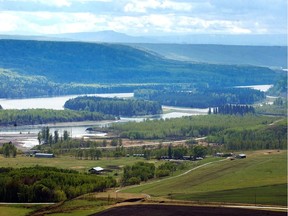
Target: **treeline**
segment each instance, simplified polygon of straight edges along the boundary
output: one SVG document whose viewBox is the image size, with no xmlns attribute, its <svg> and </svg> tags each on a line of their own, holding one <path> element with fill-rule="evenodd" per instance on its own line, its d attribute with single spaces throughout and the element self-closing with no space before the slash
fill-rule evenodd
<svg viewBox="0 0 288 216">
<path fill-rule="evenodd" d="M 121 180 L 121 184 L 124 186 L 131 185 L 140 184 L 140 182 L 145 181 L 145 182 L 151 179 L 155 178 L 159 178 L 171 175 L 174 171 L 181 170 L 185 168 L 185 163 L 167 162 L 161 164 L 157 169 L 153 163 L 138 162 L 131 166 L 128 165 L 124 167 L 124 171 L 123 176 Z"/>
<path fill-rule="evenodd" d="M 59 142 L 67 141 L 70 137 L 70 135 L 68 131 L 66 130 L 63 131 L 63 134 L 59 134 L 59 131 L 57 130 L 54 131 L 54 135 L 51 133 L 49 127 L 43 127 L 41 131 L 39 132 L 37 137 L 39 144 L 50 144 L 50 147 L 53 144 L 57 144 Z"/>
<path fill-rule="evenodd" d="M 275 101 L 271 104 L 263 104 L 256 106 L 256 112 L 262 114 L 266 115 L 287 116 L 287 99 L 286 99 L 279 97 L 275 99 Z"/>
<path fill-rule="evenodd" d="M 163 120 L 149 120 L 141 123 L 131 122 L 124 124 L 114 124 L 109 128 L 122 138 L 137 139 L 152 139 L 171 140 L 190 139 L 209 136 L 214 137 L 208 140 L 219 145 L 224 144 L 225 148 L 232 149 L 242 143 L 240 149 L 257 149 L 276 148 L 285 149 L 287 140 L 287 127 L 286 118 L 282 119 L 280 122 L 274 125 L 272 123 L 280 119 L 278 118 L 265 116 L 247 115 L 242 116 L 234 115 L 209 115 L 205 116 L 195 116 L 171 119 Z M 248 139 L 247 133 L 244 132 L 250 130 L 253 137 Z M 268 133 L 271 138 L 266 138 Z M 231 138 L 227 139 L 229 133 Z M 273 130 L 276 126 L 277 130 Z"/>
<path fill-rule="evenodd" d="M 237 105 L 228 104 L 214 108 L 213 109 L 209 108 L 208 113 L 209 114 L 216 114 L 233 115 L 240 115 L 242 116 L 246 114 L 254 114 L 255 112 L 255 108 L 253 106 L 243 105 Z"/>
<path fill-rule="evenodd" d="M 104 189 L 112 187 L 116 185 L 116 181 L 110 177 L 102 177 L 94 175 L 89 175 L 70 170 L 60 169 L 52 167 L 43 167 L 38 166 L 34 167 L 16 169 L 10 168 L 0 168 L 0 202 L 57 202 L 72 198 L 87 193 L 99 191 L 103 191 Z"/>
<path fill-rule="evenodd" d="M 147 120 L 143 122 L 128 122 L 124 124 L 113 124 L 107 128 L 104 129 L 112 131 L 117 135 L 123 138 L 136 139 L 161 139 L 165 140 L 182 139 L 194 137 L 196 138 L 206 136 L 210 134 L 216 133 L 228 128 L 239 127 L 252 127 L 258 125 L 266 125 L 273 122 L 275 118 L 263 116 L 256 116 L 248 115 L 244 116 L 230 115 L 208 115 L 204 116 L 191 116 L 179 118 L 169 119 L 151 120 Z"/>
<path fill-rule="evenodd" d="M 27 98 L 40 97 L 42 96 L 49 97 L 65 95 L 86 94 L 113 93 L 123 93 L 132 92 L 136 89 L 141 88 L 158 88 L 158 86 L 165 86 L 166 84 L 126 84 L 120 84 L 116 83 L 108 84 L 102 84 L 80 83 L 59 83 L 52 81 L 48 78 L 44 76 L 21 74 L 15 71 L 7 69 L 0 68 L 0 98 Z"/>
<path fill-rule="evenodd" d="M 246 150 L 269 149 L 287 149 L 287 123 L 286 119 L 266 127 L 252 128 L 235 128 L 227 129 L 219 133 L 212 135 L 208 137 L 208 142 L 223 144 L 227 149 L 232 150 Z"/>
<path fill-rule="evenodd" d="M 105 115 L 101 113 L 85 111 L 62 110 L 42 109 L 24 109 L 22 110 L 0 110 L 0 126 L 10 126 L 15 125 L 13 126 L 24 125 L 31 125 L 51 123 L 60 122 L 85 121 L 89 120 L 90 121 L 95 121 L 116 119 L 110 115 Z"/>
<path fill-rule="evenodd" d="M 281 77 L 277 81 L 267 92 L 268 95 L 279 96 L 277 97 L 281 96 L 285 98 L 287 98 L 287 74 L 286 74 Z M 287 73 L 286 71 L 285 73 Z"/>
<path fill-rule="evenodd" d="M 199 90 L 194 89 L 191 91 L 173 91 L 144 89 L 140 90 L 135 90 L 133 95 L 137 98 L 149 100 L 157 101 L 163 105 L 174 106 L 186 107 L 199 108 L 218 107 L 227 104 L 253 104 L 258 101 L 263 100 L 265 96 L 264 92 L 257 90 L 246 88 L 206 88 Z"/>
<path fill-rule="evenodd" d="M 68 109 L 75 110 L 79 110 L 93 112 L 99 112 L 112 115 L 119 116 L 129 116 L 150 115 L 158 114 L 162 113 L 161 105 L 157 102 L 149 101 L 145 100 L 123 99 L 112 98 L 108 98 L 92 97 L 85 96 L 79 97 L 66 101 L 64 107 Z"/>
<path fill-rule="evenodd" d="M 53 153 L 56 155 L 70 155 L 75 157 L 75 159 L 82 160 L 98 160 L 104 157 L 112 157 L 116 158 L 123 157 L 142 157 L 148 160 L 152 158 L 159 159 L 163 159 L 163 155 L 167 159 L 185 159 L 184 156 L 189 156 L 188 160 L 193 160 L 198 157 L 205 157 L 208 152 L 211 154 L 212 149 L 199 145 L 195 145 L 197 142 L 186 141 L 186 144 L 181 146 L 163 145 L 160 140 L 159 145 L 143 146 L 135 146 L 123 147 L 121 138 L 113 138 L 112 140 L 108 140 L 104 139 L 95 141 L 96 140 L 76 139 L 69 139 L 65 141 L 58 142 L 52 145 L 38 145 L 33 148 L 35 150 L 39 150 L 42 152 L 46 152 Z"/>
<path fill-rule="evenodd" d="M 142 181 L 146 181 L 150 179 L 154 178 L 155 172 L 155 165 L 151 163 L 139 162 L 131 166 L 128 165 L 124 167 L 124 171 L 122 180 L 121 181 L 124 186 L 129 185 L 138 184 Z"/>
</svg>

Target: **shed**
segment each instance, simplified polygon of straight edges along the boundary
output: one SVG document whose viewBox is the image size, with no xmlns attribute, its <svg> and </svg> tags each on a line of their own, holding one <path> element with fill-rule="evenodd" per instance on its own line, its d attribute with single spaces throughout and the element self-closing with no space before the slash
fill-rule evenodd
<svg viewBox="0 0 288 216">
<path fill-rule="evenodd" d="M 44 153 L 35 153 L 35 157 L 38 158 L 54 158 L 55 157 L 54 154 Z"/>
<path fill-rule="evenodd" d="M 89 170 L 90 173 L 99 174 L 104 171 L 104 168 L 100 167 L 94 167 L 90 169 Z"/>
</svg>

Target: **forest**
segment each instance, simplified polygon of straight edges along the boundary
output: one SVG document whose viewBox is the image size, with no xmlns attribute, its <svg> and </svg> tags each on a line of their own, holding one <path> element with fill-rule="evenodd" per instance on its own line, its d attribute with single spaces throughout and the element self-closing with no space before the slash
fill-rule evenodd
<svg viewBox="0 0 288 216">
<path fill-rule="evenodd" d="M 156 53 L 138 49 L 133 46 L 114 44 L 106 44 L 71 42 L 39 41 L 10 40 L 0 40 L 0 50 L 6 50 L 0 53 L 0 97 L 5 98 L 47 96 L 56 96 L 68 94 L 82 94 L 108 92 L 131 92 L 140 86 L 147 83 L 154 84 L 183 84 L 192 83 L 196 85 L 208 86 L 212 88 L 264 84 L 270 84 L 276 82 L 282 73 L 276 73 L 276 71 L 266 67 L 247 65 L 229 65 L 178 61 L 165 58 Z"/>
<path fill-rule="evenodd" d="M 42 109 L 27 109 L 19 110 L 9 109 L 11 110 L 0 109 L 0 126 L 11 126 L 28 125 L 32 125 L 50 123 L 62 122 L 83 121 L 88 121 L 86 120 L 92 121 L 111 120 L 115 120 L 115 116 L 107 115 L 101 113 L 85 111 L 62 110 Z"/>
<path fill-rule="evenodd" d="M 222 106 L 226 104 L 253 104 L 256 102 L 263 100 L 265 96 L 264 92 L 247 88 L 203 88 L 201 89 L 195 89 L 191 91 L 175 91 L 143 89 L 134 91 L 134 97 L 138 98 L 157 101 L 163 105 L 184 107 L 201 108 L 215 107 Z"/>
<path fill-rule="evenodd" d="M 286 118 L 278 118 L 274 117 L 250 115 L 243 115 L 245 116 L 235 115 L 218 115 L 196 116 L 162 120 L 148 120 L 140 123 L 132 122 L 125 124 L 114 124 L 110 126 L 110 130 L 116 133 L 122 138 L 156 140 L 175 140 L 188 139 L 202 137 L 207 137 L 209 142 L 219 144 L 219 145 L 223 144 L 226 149 L 236 149 L 240 150 L 251 149 L 286 149 L 287 137 L 287 129 Z"/>
<path fill-rule="evenodd" d="M 143 88 L 146 86 L 139 84 L 132 85 L 122 84 L 95 84 L 73 83 L 60 83 L 50 80 L 45 76 L 22 74 L 10 69 L 6 69 L 0 68 L 0 98 L 30 98 L 42 96 L 43 97 L 47 97 L 76 94 L 85 94 L 108 93 L 121 93 L 132 92 L 139 87 Z M 149 87 L 153 87 L 153 85 Z"/>
<path fill-rule="evenodd" d="M 91 112 L 98 112 L 111 115 L 118 116 L 128 116 L 151 115 L 158 114 L 162 113 L 162 108 L 160 103 L 151 101 L 144 100 L 126 99 L 108 98 L 94 97 L 82 96 L 84 97 L 79 97 L 72 99 L 67 100 L 64 105 L 65 109 L 78 110 L 83 110 Z"/>
<path fill-rule="evenodd" d="M 0 168 L 0 202 L 7 202 L 56 202 L 63 201 L 67 199 L 71 199 L 80 195 L 85 194 L 90 192 L 103 191 L 104 189 L 112 187 L 116 185 L 116 181 L 112 178 L 86 174 L 71 170 L 60 169 L 53 167 L 46 167 L 34 166 L 36 167 L 22 168 Z"/>
</svg>

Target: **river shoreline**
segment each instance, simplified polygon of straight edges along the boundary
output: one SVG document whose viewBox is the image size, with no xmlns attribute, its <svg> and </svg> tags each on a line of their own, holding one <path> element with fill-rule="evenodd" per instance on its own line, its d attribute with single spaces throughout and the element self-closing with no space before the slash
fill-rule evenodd
<svg viewBox="0 0 288 216">
<path fill-rule="evenodd" d="M 52 128 L 51 133 L 55 130 L 60 130 L 60 131 L 71 128 L 68 131 L 70 134 L 74 127 L 81 127 L 85 132 L 85 129 L 92 126 L 107 125 L 117 121 L 111 121 L 105 120 L 103 121 L 92 121 L 70 122 L 66 122 L 52 123 L 37 125 L 26 125 L 14 127 L 1 127 L 0 132 L 0 146 L 6 143 L 12 142 L 17 148 L 21 150 L 26 151 L 39 144 L 38 139 L 38 132 L 40 132 L 43 127 L 47 127 Z M 90 133 L 89 136 L 93 136 L 97 137 L 97 133 L 93 134 Z M 76 137 L 72 135 L 73 138 L 80 138 L 86 134 Z M 104 136 L 102 133 L 98 135 Z"/>
</svg>

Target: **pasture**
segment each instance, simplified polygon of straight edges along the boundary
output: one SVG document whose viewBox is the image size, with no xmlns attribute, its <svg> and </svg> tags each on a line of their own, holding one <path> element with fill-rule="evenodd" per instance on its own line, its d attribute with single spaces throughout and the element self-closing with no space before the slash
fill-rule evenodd
<svg viewBox="0 0 288 216">
<path fill-rule="evenodd" d="M 1 155 L 0 158 L 0 167 L 11 167 L 15 168 L 28 167 L 32 167 L 37 165 L 42 166 L 48 166 L 66 169 L 76 170 L 80 172 L 86 172 L 92 167 L 99 166 L 105 168 L 114 167 L 118 167 L 120 168 L 126 165 L 131 165 L 139 161 L 143 161 L 146 159 L 138 157 L 106 158 L 100 158 L 100 160 L 81 160 L 77 159 L 73 156 L 61 156 L 53 158 L 42 158 L 28 157 L 23 155 L 19 155 L 15 158 L 6 158 Z"/>
<path fill-rule="evenodd" d="M 72 215 L 90 215 L 104 210 L 112 206 L 117 202 L 121 202 L 133 198 L 148 198 L 147 202 L 181 203 L 188 203 L 205 204 L 214 202 L 223 204 L 236 203 L 258 205 L 274 205 L 287 207 L 287 151 L 264 151 L 246 152 L 247 159 L 224 160 L 220 158 L 210 157 L 202 161 L 189 163 L 185 170 L 175 172 L 172 176 L 165 178 L 153 180 L 136 186 L 124 188 L 117 192 L 114 188 L 103 193 L 94 193 L 85 195 L 72 200 L 65 201 L 63 204 L 56 204 L 47 210 L 35 205 L 4 205 L 0 206 L 0 216 L 13 215 L 29 215 L 35 213 L 46 214 L 58 216 Z M 107 167 L 112 165 L 121 167 L 125 165 L 131 165 L 138 161 L 144 161 L 144 159 L 131 157 L 123 158 L 102 158 L 98 161 L 86 160 L 78 160 L 73 157 L 65 156 L 51 159 L 43 158 L 33 158 L 21 156 L 14 158 L 8 158 L 0 157 L 0 163 L 2 167 L 25 167 L 38 165 L 45 166 L 55 166 L 61 168 L 73 169 L 82 172 L 86 172 L 90 167 L 97 166 Z M 149 160 L 157 165 L 162 163 L 154 160 Z"/>
<path fill-rule="evenodd" d="M 123 191 L 133 193 L 143 193 L 148 194 L 153 197 L 163 197 L 173 199 L 206 202 L 227 202 L 275 205 L 287 206 L 287 151 L 268 151 L 247 152 L 248 157 L 245 159 L 227 160 L 215 162 L 190 172 L 177 178 L 169 178 L 147 184 L 140 185 Z"/>
</svg>

